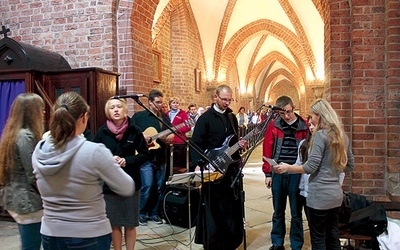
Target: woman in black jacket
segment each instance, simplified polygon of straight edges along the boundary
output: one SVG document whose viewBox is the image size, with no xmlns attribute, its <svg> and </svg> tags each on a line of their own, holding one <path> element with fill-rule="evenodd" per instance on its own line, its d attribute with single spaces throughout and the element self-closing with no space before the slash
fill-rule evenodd
<svg viewBox="0 0 400 250">
<path fill-rule="evenodd" d="M 104 198 L 106 202 L 106 208 L 107 216 L 110 220 L 112 228 L 112 240 L 114 249 L 122 249 L 122 227 L 126 228 L 124 234 L 125 235 L 126 249 L 134 249 L 136 238 L 136 227 L 139 226 L 139 201 L 141 184 L 140 173 L 140 166 L 147 161 L 149 154 L 148 148 L 140 128 L 131 123 L 127 114 L 128 108 L 125 99 L 109 99 L 105 106 L 105 112 L 107 119 L 106 124 L 100 128 L 95 137 L 94 141 L 102 143 L 112 152 L 117 163 L 122 167 L 124 171 L 132 177 L 135 183 L 135 192 L 133 196 L 129 197 L 123 197 L 118 195 L 113 192 L 104 184 Z"/>
</svg>

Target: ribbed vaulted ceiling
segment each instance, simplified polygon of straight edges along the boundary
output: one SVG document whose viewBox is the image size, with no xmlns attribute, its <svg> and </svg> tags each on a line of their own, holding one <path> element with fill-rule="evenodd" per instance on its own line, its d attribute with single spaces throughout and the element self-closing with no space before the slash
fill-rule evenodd
<svg viewBox="0 0 400 250">
<path fill-rule="evenodd" d="M 206 63 L 206 76 L 208 80 L 225 81 L 227 69 L 234 64 L 238 73 L 240 85 L 240 91 L 242 95 L 250 94 L 259 97 L 263 97 L 264 101 L 268 101 L 267 91 L 280 82 L 291 82 L 300 92 L 304 90 L 305 84 L 323 79 L 324 73 L 324 24 L 321 16 L 312 0 L 186 0 L 187 4 L 193 12 L 200 36 Z M 170 0 L 161 0 L 158 6 L 153 23 L 155 25 Z"/>
</svg>

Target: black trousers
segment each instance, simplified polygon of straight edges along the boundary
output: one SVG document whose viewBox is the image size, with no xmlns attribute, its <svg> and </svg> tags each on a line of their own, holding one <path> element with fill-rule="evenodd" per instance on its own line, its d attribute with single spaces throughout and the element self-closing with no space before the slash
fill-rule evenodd
<svg viewBox="0 0 400 250">
<path fill-rule="evenodd" d="M 325 210 L 319 210 L 308 207 L 309 224 L 311 239 L 312 250 L 339 250 L 341 249 L 339 237 L 339 207 Z"/>
</svg>

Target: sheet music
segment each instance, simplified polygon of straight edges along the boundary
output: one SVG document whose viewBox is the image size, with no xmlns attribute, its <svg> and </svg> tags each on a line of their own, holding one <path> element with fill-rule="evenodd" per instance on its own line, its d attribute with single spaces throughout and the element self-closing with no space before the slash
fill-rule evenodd
<svg viewBox="0 0 400 250">
<path fill-rule="evenodd" d="M 178 184 L 182 184 L 196 182 L 201 182 L 201 172 L 199 169 L 198 171 L 182 173 L 180 174 L 175 174 L 169 177 L 169 179 L 166 183 L 166 185 Z M 219 179 L 224 175 L 218 171 L 204 170 L 203 173 L 204 178 L 204 182 L 212 182 Z"/>
</svg>

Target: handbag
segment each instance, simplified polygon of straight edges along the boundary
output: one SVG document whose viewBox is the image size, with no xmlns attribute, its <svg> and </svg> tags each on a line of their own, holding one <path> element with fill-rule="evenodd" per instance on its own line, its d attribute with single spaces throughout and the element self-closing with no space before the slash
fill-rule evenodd
<svg viewBox="0 0 400 250">
<path fill-rule="evenodd" d="M 350 227 L 350 232 L 353 234 L 358 234 L 365 235 L 376 236 L 380 235 L 387 230 L 387 223 L 388 223 L 385 209 L 382 204 L 373 204 L 371 205 L 353 212 L 350 217 L 349 223 Z"/>
</svg>

